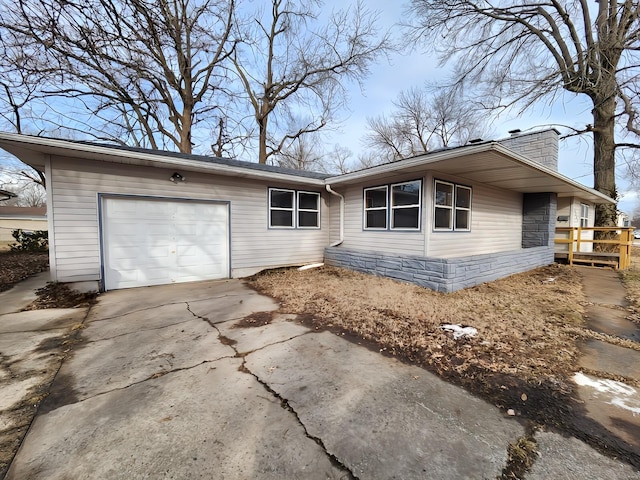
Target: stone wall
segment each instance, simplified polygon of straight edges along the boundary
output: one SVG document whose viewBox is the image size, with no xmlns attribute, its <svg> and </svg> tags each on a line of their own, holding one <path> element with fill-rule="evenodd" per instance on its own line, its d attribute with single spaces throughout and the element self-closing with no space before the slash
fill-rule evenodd
<svg viewBox="0 0 640 480">
<path fill-rule="evenodd" d="M 337 247 L 327 247 L 325 251 L 325 264 L 331 265 L 395 279 L 412 283 L 438 291 L 447 293 L 466 288 L 553 263 L 554 259 L 553 247 L 539 247 L 522 250 L 448 259 L 413 256 L 398 256 L 350 250 Z"/>
<path fill-rule="evenodd" d="M 523 199 L 522 248 L 528 248 L 546 246 L 554 247 L 555 230 L 555 226 L 557 207 L 557 195 L 554 193 L 524 193 Z"/>
<path fill-rule="evenodd" d="M 514 134 L 509 138 L 499 141 L 499 143 L 512 150 L 555 171 L 558 171 L 558 131 L 554 129 L 550 129 L 542 131 L 531 133 Z"/>
</svg>

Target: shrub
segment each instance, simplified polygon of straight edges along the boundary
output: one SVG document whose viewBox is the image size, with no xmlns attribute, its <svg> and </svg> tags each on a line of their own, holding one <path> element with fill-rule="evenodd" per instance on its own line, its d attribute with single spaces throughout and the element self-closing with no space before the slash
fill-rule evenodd
<svg viewBox="0 0 640 480">
<path fill-rule="evenodd" d="M 9 246 L 12 252 L 46 252 L 48 249 L 48 232 L 40 230 L 34 231 L 25 231 L 21 229 L 12 230 L 12 236 L 17 241 Z"/>
</svg>

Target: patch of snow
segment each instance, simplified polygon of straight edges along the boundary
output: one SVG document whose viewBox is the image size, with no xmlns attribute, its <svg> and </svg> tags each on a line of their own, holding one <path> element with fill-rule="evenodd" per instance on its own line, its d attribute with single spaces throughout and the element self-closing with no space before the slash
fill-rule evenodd
<svg viewBox="0 0 640 480">
<path fill-rule="evenodd" d="M 453 338 L 456 339 L 466 337 L 470 338 L 475 336 L 478 333 L 476 328 L 472 327 L 463 327 L 458 324 L 445 324 L 438 327 L 444 330 L 449 332 L 453 332 Z"/>
<path fill-rule="evenodd" d="M 632 412 L 634 416 L 640 413 L 640 401 L 630 401 L 634 405 L 629 405 L 628 399 L 618 398 L 614 398 L 610 403 L 618 407 Z"/>
<path fill-rule="evenodd" d="M 573 379 L 575 383 L 581 386 L 588 386 L 593 388 L 600 392 L 630 396 L 637 393 L 636 389 L 621 382 L 611 380 L 590 378 L 581 372 L 579 372 L 574 375 Z"/>
<path fill-rule="evenodd" d="M 555 277 L 550 277 L 546 279 L 543 283 L 550 283 L 555 281 Z"/>
</svg>

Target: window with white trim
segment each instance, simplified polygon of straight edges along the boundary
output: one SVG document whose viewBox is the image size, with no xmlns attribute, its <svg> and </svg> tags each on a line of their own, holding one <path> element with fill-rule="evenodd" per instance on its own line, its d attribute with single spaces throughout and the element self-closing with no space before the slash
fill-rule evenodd
<svg viewBox="0 0 640 480">
<path fill-rule="evenodd" d="M 581 203 L 580 223 L 580 227 L 588 227 L 589 225 L 589 206 L 586 204 Z"/>
<path fill-rule="evenodd" d="M 387 229 L 387 206 L 388 186 L 381 186 L 379 187 L 368 188 L 364 190 L 365 219 L 364 220 L 365 229 Z"/>
<path fill-rule="evenodd" d="M 421 181 L 412 181 L 391 185 L 391 229 L 407 229 L 414 230 L 419 229 L 420 223 L 421 191 Z"/>
<path fill-rule="evenodd" d="M 274 188 L 269 188 L 269 228 L 320 228 L 320 194 L 316 192 L 309 192 L 286 189 Z"/>
<path fill-rule="evenodd" d="M 434 197 L 434 230 L 441 231 L 470 231 L 471 223 L 472 189 L 469 187 L 439 180 L 435 180 Z"/>
<path fill-rule="evenodd" d="M 420 230 L 422 183 L 421 179 L 400 183 L 378 186 L 364 189 L 364 230 Z"/>
</svg>

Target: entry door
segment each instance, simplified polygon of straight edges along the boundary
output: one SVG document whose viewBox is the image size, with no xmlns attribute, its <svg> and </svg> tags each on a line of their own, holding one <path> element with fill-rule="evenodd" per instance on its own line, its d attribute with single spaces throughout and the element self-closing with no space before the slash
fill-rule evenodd
<svg viewBox="0 0 640 480">
<path fill-rule="evenodd" d="M 225 278 L 229 276 L 229 209 L 227 204 L 126 197 L 108 197 L 102 199 L 102 237 L 105 289 L 109 290 L 133 287 Z"/>
</svg>

